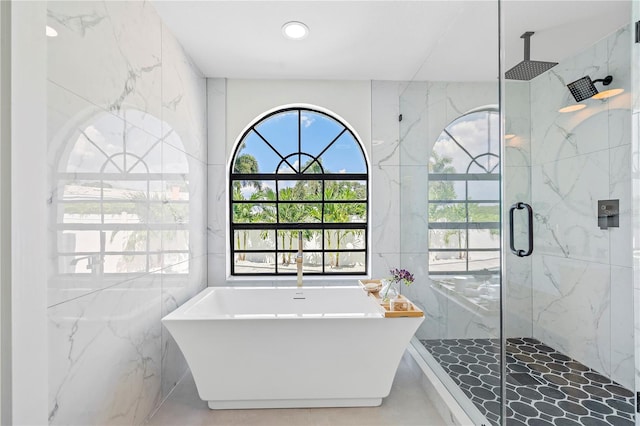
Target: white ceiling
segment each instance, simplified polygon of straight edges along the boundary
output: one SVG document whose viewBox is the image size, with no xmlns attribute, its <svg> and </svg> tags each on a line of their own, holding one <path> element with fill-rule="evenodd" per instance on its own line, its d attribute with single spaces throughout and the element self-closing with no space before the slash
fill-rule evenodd
<svg viewBox="0 0 640 426">
<path fill-rule="evenodd" d="M 263 1 L 197 1 L 153 0 L 154 5 L 164 22 L 175 35 L 204 74 L 209 77 L 268 79 L 424 80 L 441 81 L 472 81 L 495 80 L 498 73 L 498 6 L 496 0 L 441 1 L 333 1 L 329 0 Z M 531 59 L 557 62 L 585 48 L 631 21 L 631 0 L 576 1 L 502 0 L 505 70 L 523 60 L 523 42 L 520 35 L 526 31 L 537 32 L 531 39 Z M 310 29 L 310 35 L 302 41 L 287 40 L 282 36 L 281 25 L 290 20 L 303 21 Z"/>
</svg>

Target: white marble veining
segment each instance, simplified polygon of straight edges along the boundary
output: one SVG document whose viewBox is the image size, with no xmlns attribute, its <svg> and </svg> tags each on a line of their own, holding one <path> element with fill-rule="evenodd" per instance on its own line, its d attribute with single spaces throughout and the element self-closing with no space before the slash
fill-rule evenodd
<svg viewBox="0 0 640 426">
<path fill-rule="evenodd" d="M 577 156 L 532 167 L 532 188 L 535 225 L 534 229 L 537 253 L 607 263 L 609 259 L 609 231 L 600 230 L 597 225 L 597 200 L 609 198 L 608 183 L 608 154 L 605 150 L 605 155 L 598 153 Z"/>
<path fill-rule="evenodd" d="M 626 386 L 633 386 L 630 376 L 633 348 L 628 342 L 633 332 L 624 325 L 633 308 L 630 295 L 631 240 L 631 152 L 629 27 L 624 27 L 581 53 L 563 61 L 552 70 L 531 81 L 532 198 L 535 214 L 535 252 L 533 258 L 533 297 L 532 314 L 535 337 L 607 375 Z M 612 87 L 625 89 L 625 93 L 607 100 L 590 99 L 582 102 L 588 107 L 577 112 L 563 114 L 556 111 L 564 106 L 575 103 L 565 85 L 587 74 L 593 79 L 613 75 Z M 597 225 L 597 201 L 607 199 L 620 199 L 620 227 L 601 231 Z"/>
<path fill-rule="evenodd" d="M 49 309 L 49 424 L 56 425 L 81 424 L 140 424 L 160 401 L 161 359 L 161 323 L 160 276 L 147 275 L 144 279 L 101 291 Z"/>
<path fill-rule="evenodd" d="M 399 94 L 400 86 L 399 82 L 381 81 L 372 81 L 372 117 L 376 118 L 372 120 L 372 144 L 371 155 L 372 167 L 387 166 L 398 166 L 400 159 L 400 147 L 398 127 L 400 108 L 399 102 L 400 98 Z"/>
<path fill-rule="evenodd" d="M 373 189 L 371 197 L 371 206 L 372 210 L 371 219 L 372 234 L 371 243 L 371 247 L 374 255 L 377 253 L 398 253 L 400 250 L 400 237 L 399 233 L 400 225 L 398 219 L 404 206 L 401 205 L 400 181 L 400 168 L 397 166 L 386 166 L 378 165 L 373 167 L 371 179 L 371 184 Z"/>
<path fill-rule="evenodd" d="M 193 157 L 199 162 L 206 161 L 207 145 L 207 115 L 206 99 L 203 95 L 206 91 L 206 81 L 168 29 L 162 24 L 162 113 L 163 123 L 167 124 L 162 133 L 166 142 L 181 150 L 187 155 Z M 171 130 L 171 135 L 166 137 Z"/>
<path fill-rule="evenodd" d="M 632 177 L 630 147 L 629 145 L 621 145 L 623 146 L 614 147 L 609 150 L 610 171 L 609 182 L 609 199 L 620 199 L 619 228 L 614 228 L 610 229 L 610 261 L 612 265 L 627 267 L 632 267 L 633 258 L 632 245 L 632 241 L 633 233 L 628 231 L 633 228 L 632 219 L 632 211 L 634 206 L 631 189 L 632 183 Z M 629 121 L 627 117 L 625 125 L 629 126 Z"/>
<path fill-rule="evenodd" d="M 408 253 L 412 254 L 419 253 L 428 254 L 428 225 L 426 212 L 428 211 L 428 201 L 426 196 L 417 194 L 428 194 L 428 167 L 426 163 L 422 165 L 403 165 L 400 169 L 400 200 L 401 204 L 400 211 L 400 235 L 401 253 Z"/>
<path fill-rule="evenodd" d="M 610 337 L 611 333 L 610 302 L 610 270 L 608 265 L 559 257 L 538 255 L 533 258 L 534 281 L 533 298 L 534 310 L 533 314 L 534 336 L 558 350 L 604 373 L 610 374 Z"/>
<path fill-rule="evenodd" d="M 81 96 L 104 109 L 119 114 L 126 108 L 135 108 L 156 117 L 161 116 L 161 22 L 151 4 L 144 2 L 97 2 L 53 1 L 48 3 L 48 24 L 58 31 L 59 36 L 48 42 L 48 79 Z M 159 137 L 160 128 L 152 124 L 147 130 Z"/>
<path fill-rule="evenodd" d="M 399 164 L 402 166 L 417 166 L 426 164 L 430 151 L 429 142 L 425 143 L 425 136 L 428 132 L 427 109 L 427 82 L 412 82 L 401 86 L 400 91 L 399 111 L 402 115 L 402 120 L 399 126 L 399 143 L 400 147 L 399 158 Z"/>
<path fill-rule="evenodd" d="M 173 339 L 161 328 L 160 319 L 206 286 L 207 250 L 207 160 L 206 81 L 162 23 L 149 2 L 48 2 L 48 23 L 59 31 L 59 38 L 49 39 L 48 92 L 49 183 L 50 187 L 49 228 L 51 237 L 49 291 L 49 418 L 51 424 L 142 424 L 188 369 Z M 104 237 L 90 225 L 101 221 L 93 206 L 99 198 L 94 182 L 104 180 L 105 210 L 114 202 L 120 203 L 123 213 L 109 211 L 104 217 Z M 130 204 L 141 197 L 148 199 L 149 209 L 138 211 Z M 105 260 L 99 268 L 82 258 L 86 252 Z M 128 174 L 132 179 L 119 179 L 117 174 Z M 124 250 L 133 250 L 135 254 L 117 255 Z M 125 226 L 136 226 L 138 230 L 132 233 Z"/>
<path fill-rule="evenodd" d="M 207 78 L 207 99 L 208 121 L 208 165 L 225 165 L 230 160 L 227 158 L 226 133 L 226 86 L 227 80 L 223 78 Z"/>
</svg>

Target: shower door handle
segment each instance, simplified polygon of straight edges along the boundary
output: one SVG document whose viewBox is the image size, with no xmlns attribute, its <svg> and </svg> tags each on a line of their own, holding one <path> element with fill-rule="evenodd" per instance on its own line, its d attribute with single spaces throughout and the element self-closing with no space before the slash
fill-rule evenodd
<svg viewBox="0 0 640 426">
<path fill-rule="evenodd" d="M 509 214 L 509 225 L 510 247 L 512 253 L 519 257 L 523 257 L 531 255 L 533 251 L 533 212 L 531 207 L 529 204 L 521 202 L 517 202 L 510 207 Z M 515 248 L 514 237 L 514 214 L 515 210 L 520 210 L 525 208 L 527 209 L 528 219 L 528 247 L 527 251 L 523 250 L 519 250 Z"/>
</svg>

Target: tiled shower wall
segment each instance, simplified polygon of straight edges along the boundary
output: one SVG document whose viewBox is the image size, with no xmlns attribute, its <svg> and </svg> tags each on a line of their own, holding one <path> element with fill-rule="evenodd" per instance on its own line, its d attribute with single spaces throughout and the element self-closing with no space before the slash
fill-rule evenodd
<svg viewBox="0 0 640 426">
<path fill-rule="evenodd" d="M 633 388 L 633 271 L 632 267 L 631 131 L 630 29 L 626 26 L 581 53 L 562 61 L 546 73 L 530 82 L 532 204 L 535 214 L 534 224 L 535 248 L 532 258 L 532 311 L 533 337 L 603 373 L 627 387 Z M 585 100 L 586 109 L 571 113 L 558 113 L 561 107 L 575 103 L 567 88 L 567 84 L 586 75 L 594 79 L 613 75 L 612 88 L 624 88 L 624 93 L 608 100 Z M 598 200 L 620 199 L 620 227 L 603 230 L 598 227 L 596 214 Z"/>
<path fill-rule="evenodd" d="M 49 210 L 49 278 L 48 282 L 49 396 L 49 423 L 54 424 L 140 424 L 162 400 L 186 371 L 186 364 L 174 342 L 161 325 L 160 319 L 206 286 L 206 81 L 161 21 L 149 2 L 51 2 L 47 3 L 48 24 L 58 31 L 58 37 L 48 39 L 48 74 Z M 130 153 L 143 157 L 157 186 L 153 189 L 174 187 L 182 200 L 188 199 L 188 215 L 176 215 L 165 193 L 158 215 L 165 228 L 154 237 L 161 266 L 152 271 L 104 274 L 69 267 L 69 258 L 58 257 L 61 251 L 70 251 L 59 229 L 62 217 L 59 201 L 64 195 L 65 181 L 60 173 L 72 170 L 93 171 L 95 180 L 108 179 L 99 168 L 94 168 L 96 156 L 104 155 L 87 144 L 88 139 L 108 154 L 119 152 L 125 140 Z M 179 258 L 163 251 L 167 244 L 185 231 L 189 234 L 182 248 L 188 254 Z M 182 176 L 168 184 L 164 174 L 177 172 Z"/>
</svg>

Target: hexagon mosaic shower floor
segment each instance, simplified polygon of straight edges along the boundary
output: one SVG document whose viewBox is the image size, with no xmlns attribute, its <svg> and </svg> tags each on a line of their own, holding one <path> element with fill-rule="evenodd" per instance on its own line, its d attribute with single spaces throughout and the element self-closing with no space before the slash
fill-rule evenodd
<svg viewBox="0 0 640 426">
<path fill-rule="evenodd" d="M 634 426 L 634 393 L 608 378 L 533 338 L 509 338 L 507 342 L 507 426 L 603 426 L 607 425 L 624 426 Z M 499 367 L 499 341 L 495 339 L 440 339 L 436 340 L 420 340 L 423 344 L 455 382 L 493 425 L 498 425 L 500 408 L 499 399 L 500 390 Z"/>
</svg>

